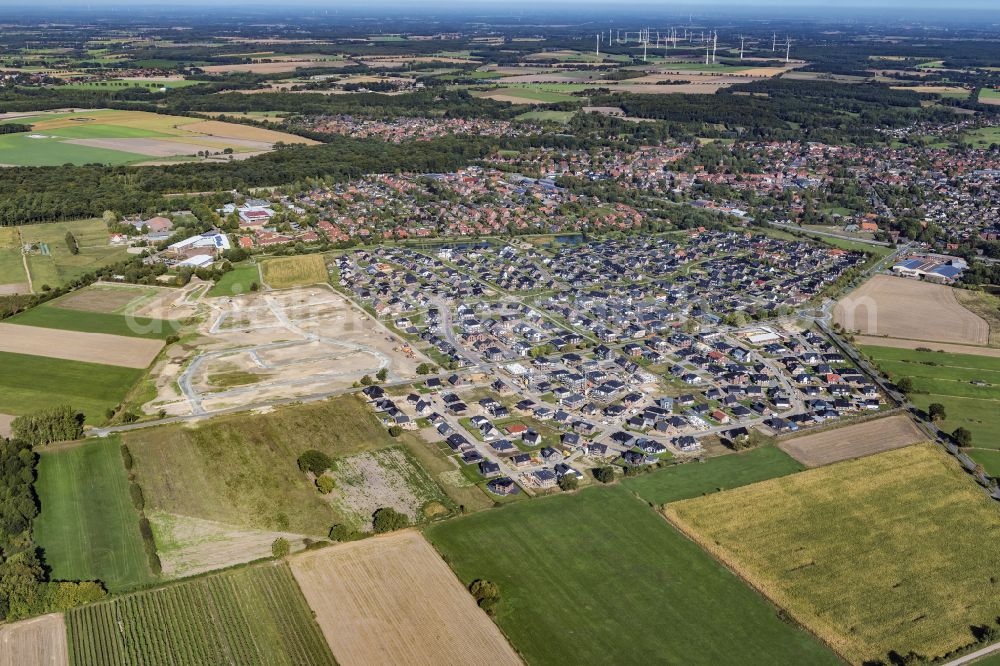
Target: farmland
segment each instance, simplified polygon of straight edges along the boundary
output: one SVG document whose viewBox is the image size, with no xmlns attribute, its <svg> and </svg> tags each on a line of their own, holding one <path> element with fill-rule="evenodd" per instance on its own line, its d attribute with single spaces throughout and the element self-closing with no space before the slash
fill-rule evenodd
<svg viewBox="0 0 1000 666">
<path fill-rule="evenodd" d="M 837 663 L 835 657 L 809 635 L 779 620 L 776 610 L 622 487 L 588 489 L 574 495 L 562 495 L 519 503 L 430 526 L 425 533 L 465 583 L 482 577 L 498 584 L 502 599 L 495 619 L 525 661 L 534 664 L 591 663 L 649 663 L 650 654 L 665 663 L 710 664 Z M 632 629 L 623 631 L 621 619 L 638 623 Z M 718 640 L 723 627 L 726 640 Z"/>
<path fill-rule="evenodd" d="M 137 111 L 104 110 L 51 113 L 41 112 L 33 116 L 19 118 L 16 122 L 32 124 L 32 131 L 0 135 L 0 163 L 21 166 L 44 166 L 97 163 L 115 165 L 139 163 L 157 158 L 193 157 L 201 151 L 221 152 L 227 149 L 235 153 L 269 151 L 275 143 L 314 143 L 300 137 L 254 127 Z"/>
<path fill-rule="evenodd" d="M 622 482 L 623 486 L 648 502 L 658 505 L 742 486 L 801 471 L 804 467 L 775 446 L 764 446 L 746 452 L 731 454 L 708 459 L 703 462 L 695 462 L 670 466 L 651 473 L 627 479 Z"/>
<path fill-rule="evenodd" d="M 327 282 L 328 276 L 325 261 L 322 255 L 313 254 L 300 256 L 271 259 L 262 263 L 263 280 L 271 287 L 275 289 L 280 289 Z"/>
<path fill-rule="evenodd" d="M 969 626 L 993 623 L 1000 612 L 1000 600 L 993 577 L 1000 565 L 995 544 L 1000 524 L 1000 509 L 946 454 L 932 444 L 903 448 L 668 506 L 664 511 L 672 521 L 853 663 L 884 659 L 891 650 L 903 655 L 911 651 L 934 658 L 974 642 Z"/>
<path fill-rule="evenodd" d="M 110 314 L 133 314 L 142 306 L 162 295 L 172 293 L 172 289 L 122 284 L 97 283 L 72 292 L 48 303 L 51 305 L 72 310 Z"/>
<path fill-rule="evenodd" d="M 163 340 L 147 339 L 102 333 L 91 333 L 55 328 L 47 328 L 5 323 L 0 323 L 0 352 L 23 354 L 134 368 L 144 368 L 150 365 L 163 346 Z M 80 319 L 90 319 L 88 315 L 80 314 Z"/>
<path fill-rule="evenodd" d="M 298 666 L 302 664 L 333 665 L 333 658 L 286 564 L 280 563 L 233 570 L 147 591 L 133 593 L 104 602 L 72 610 L 66 615 L 71 663 L 75 666 L 100 666 L 182 664 L 213 666 L 220 663 Z"/>
<path fill-rule="evenodd" d="M 962 426 L 972 433 L 974 446 L 1000 450 L 1000 358 L 932 351 L 903 350 L 889 347 L 863 346 L 862 348 L 894 382 L 906 377 L 911 378 L 915 390 L 910 399 L 920 408 L 926 411 L 930 403 L 939 403 L 945 406 L 946 419 L 936 424 L 949 433 Z"/>
<path fill-rule="evenodd" d="M 0 413 L 25 414 L 46 407 L 68 404 L 84 413 L 88 424 L 95 425 L 104 421 L 104 411 L 120 403 L 131 388 L 143 374 L 143 370 L 13 353 L 0 352 Z"/>
<path fill-rule="evenodd" d="M 521 664 L 520 660 L 499 631 L 426 540 L 416 531 L 404 531 L 295 556 L 290 561 L 291 569 L 314 612 L 338 663 L 346 665 L 380 663 L 460 663 Z"/>
<path fill-rule="evenodd" d="M 27 326 L 73 331 L 152 339 L 163 339 L 178 332 L 180 326 L 175 322 L 136 316 L 129 316 L 99 312 L 89 312 L 61 307 L 57 303 L 49 302 L 8 319 L 7 322 Z"/>
<path fill-rule="evenodd" d="M 152 582 L 156 577 L 150 572 L 139 527 L 139 516 L 130 498 L 127 478 L 117 439 L 91 440 L 77 446 L 41 451 L 36 488 L 42 510 L 35 522 L 35 535 L 54 578 L 69 580 L 100 580 L 113 592 Z"/>
<path fill-rule="evenodd" d="M 66 631 L 63 616 L 59 614 L 51 614 L 15 623 L 0 626 L 0 666 L 67 666 L 68 662 Z"/>
<path fill-rule="evenodd" d="M 781 449 L 806 466 L 813 467 L 865 456 L 913 444 L 927 439 L 926 435 L 906 415 L 896 415 L 794 438 L 784 441 L 779 445 Z"/>
<path fill-rule="evenodd" d="M 905 278 L 877 275 L 839 302 L 834 310 L 834 320 L 850 331 L 859 330 L 863 335 L 964 344 L 987 344 L 989 329 L 987 322 L 962 306 L 956 299 L 954 289 L 943 285 L 937 285 Z"/>
<path fill-rule="evenodd" d="M 319 449 L 334 458 L 392 445 L 393 441 L 362 402 L 351 395 L 323 402 L 279 409 L 267 414 L 224 416 L 191 428 L 172 425 L 130 433 L 125 438 L 135 460 L 134 470 L 146 496 L 147 510 L 210 520 L 229 525 L 323 536 L 341 516 L 317 493 L 315 487 L 297 467 L 296 460 L 304 450 Z"/>
</svg>

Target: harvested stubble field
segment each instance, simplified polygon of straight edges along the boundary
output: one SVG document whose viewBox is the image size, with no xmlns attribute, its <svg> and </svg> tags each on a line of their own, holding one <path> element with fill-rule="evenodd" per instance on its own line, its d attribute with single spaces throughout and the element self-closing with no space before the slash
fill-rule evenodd
<svg viewBox="0 0 1000 666">
<path fill-rule="evenodd" d="M 74 666 L 149 666 L 183 664 L 187 666 L 217 666 L 221 664 L 257 664 L 270 666 L 333 665 L 334 660 L 312 615 L 286 564 L 281 562 L 233 570 L 142 592 L 137 592 L 73 610 L 66 614 L 71 661 Z"/>
<path fill-rule="evenodd" d="M 50 303 L 51 305 L 76 311 L 94 312 L 109 314 L 124 314 L 133 312 L 141 305 L 153 299 L 158 295 L 174 292 L 170 289 L 154 287 L 144 287 L 103 283 L 96 283 L 85 288 L 74 291 Z"/>
<path fill-rule="evenodd" d="M 271 259 L 262 263 L 262 271 L 264 280 L 271 288 L 280 289 L 328 282 L 328 276 L 325 261 L 322 255 L 313 254 Z"/>
<path fill-rule="evenodd" d="M 135 460 L 134 471 L 146 497 L 147 511 L 157 511 L 255 529 L 325 536 L 332 525 L 343 520 L 298 468 L 296 458 L 308 449 L 319 449 L 333 458 L 396 444 L 362 401 L 351 395 L 322 402 L 280 408 L 265 414 L 223 416 L 193 427 L 173 425 L 127 433 L 125 440 Z"/>
<path fill-rule="evenodd" d="M 16 623 L 0 626 L 0 666 L 69 666 L 67 646 L 66 630 L 62 614 L 51 614 Z"/>
<path fill-rule="evenodd" d="M 601 487 L 516 503 L 461 518 L 433 524 L 424 533 L 465 583 L 481 578 L 496 582 L 502 596 L 495 620 L 521 655 L 530 664 L 573 664 L 590 663 L 647 664 L 651 662 L 705 666 L 785 664 L 825 665 L 839 663 L 835 656 L 807 633 L 779 619 L 775 609 L 623 487 Z"/>
<path fill-rule="evenodd" d="M 667 518 L 853 663 L 886 659 L 891 651 L 937 657 L 975 642 L 969 627 L 994 623 L 1000 612 L 1000 590 L 995 576 L 1000 567 L 1000 551 L 995 547 L 1000 534 L 1000 507 L 938 447 L 927 443 L 820 468 L 722 493 L 667 505 Z"/>
<path fill-rule="evenodd" d="M 985 345 L 989 339 L 989 327 L 987 322 L 961 305 L 956 298 L 954 288 L 900 277 L 876 275 L 859 288 L 841 300 L 834 308 L 834 321 L 850 331 L 860 331 L 862 335 L 880 336 L 913 340 L 947 342 L 962 344 Z"/>
<path fill-rule="evenodd" d="M 522 662 L 500 632 L 427 541 L 416 531 L 404 531 L 342 545 L 294 556 L 290 561 L 291 569 L 318 621 L 338 663 L 346 666 L 374 664 L 460 664 L 483 663 L 516 665 Z"/>
<path fill-rule="evenodd" d="M 138 369 L 149 367 L 163 346 L 162 340 L 148 339 L 101 333 L 91 333 L 2 323 L 0 327 L 0 352 L 29 355 Z"/>
<path fill-rule="evenodd" d="M 815 467 L 850 459 L 863 457 L 906 446 L 927 440 L 927 436 L 919 429 L 909 417 L 902 415 L 896 415 L 790 439 L 780 443 L 779 447 L 798 461 L 809 467 Z"/>
</svg>

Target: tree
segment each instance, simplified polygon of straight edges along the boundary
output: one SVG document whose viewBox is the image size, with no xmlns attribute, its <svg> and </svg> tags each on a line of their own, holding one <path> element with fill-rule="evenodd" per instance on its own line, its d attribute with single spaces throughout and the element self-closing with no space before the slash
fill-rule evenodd
<svg viewBox="0 0 1000 666">
<path fill-rule="evenodd" d="M 71 255 L 75 255 L 79 254 L 79 246 L 77 240 L 74 235 L 71 231 L 67 231 L 65 238 L 65 241 Z"/>
<path fill-rule="evenodd" d="M 417 365 L 416 371 L 418 375 L 423 375 L 430 374 L 433 370 L 433 366 L 425 362 Z"/>
<path fill-rule="evenodd" d="M 593 475 L 595 479 L 602 483 L 609 483 L 614 480 L 615 475 L 614 472 L 614 468 L 610 466 L 606 466 L 602 467 L 593 468 Z"/>
<path fill-rule="evenodd" d="M 380 382 L 384 382 L 387 378 L 388 374 L 388 370 L 385 368 L 381 368 L 376 374 L 376 379 Z"/>
<path fill-rule="evenodd" d="M 576 476 L 571 474 L 565 474 L 559 478 L 558 483 L 561 490 L 566 491 L 572 491 L 577 489 L 579 484 Z"/>
<path fill-rule="evenodd" d="M 363 386 L 369 386 L 373 383 L 372 378 L 368 375 L 366 374 L 361 378 L 359 383 Z"/>
<path fill-rule="evenodd" d="M 328 494 L 334 490 L 335 486 L 335 482 L 332 477 L 325 475 L 321 475 L 316 478 L 315 483 L 319 492 L 324 495 Z"/>
<path fill-rule="evenodd" d="M 353 540 L 359 536 L 358 533 L 346 525 L 340 524 L 336 524 L 331 529 L 329 535 L 330 539 L 334 541 L 343 542 Z"/>
<path fill-rule="evenodd" d="M 31 445 L 47 444 L 58 441 L 66 441 L 80 439 L 83 435 L 83 415 L 69 406 L 61 406 L 41 410 L 15 418 L 11 424 L 12 437 Z"/>
<path fill-rule="evenodd" d="M 909 377 L 901 377 L 896 383 L 898 390 L 904 394 L 909 395 L 914 389 L 913 380 Z"/>
<path fill-rule="evenodd" d="M 500 600 L 500 592 L 498 586 L 491 581 L 483 579 L 477 579 L 470 584 L 469 590 L 479 606 L 490 615 L 494 615 Z"/>
<path fill-rule="evenodd" d="M 947 419 L 946 411 L 944 405 L 940 403 L 931 403 L 928 407 L 928 414 L 932 422 Z"/>
<path fill-rule="evenodd" d="M 333 461 L 329 456 L 322 452 L 317 450 L 307 450 L 296 460 L 301 471 L 306 472 L 311 472 L 318 477 L 333 466 Z"/>
<path fill-rule="evenodd" d="M 400 426 L 396 425 L 391 425 L 388 430 L 389 435 L 395 438 L 400 436 L 404 430 Z"/>
<path fill-rule="evenodd" d="M 373 531 L 376 533 L 384 533 L 404 528 L 409 525 L 409 520 L 406 515 L 398 512 L 390 507 L 383 507 L 376 510 L 373 514 Z"/>
<path fill-rule="evenodd" d="M 958 427 L 952 434 L 952 438 L 956 441 L 959 446 L 966 447 L 971 446 L 972 442 L 972 432 L 963 427 Z"/>
<path fill-rule="evenodd" d="M 278 558 L 282 558 L 288 555 L 290 551 L 290 543 L 284 538 L 279 537 L 272 542 L 271 549 L 273 557 Z"/>
</svg>

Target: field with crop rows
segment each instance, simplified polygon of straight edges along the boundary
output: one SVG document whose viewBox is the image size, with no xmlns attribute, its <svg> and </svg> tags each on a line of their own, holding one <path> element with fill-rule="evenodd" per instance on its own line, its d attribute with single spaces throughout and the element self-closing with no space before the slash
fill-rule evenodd
<svg viewBox="0 0 1000 666">
<path fill-rule="evenodd" d="M 273 288 L 279 289 L 327 282 L 328 276 L 324 258 L 319 254 L 288 257 L 267 260 L 262 264 L 264 281 Z"/>
<path fill-rule="evenodd" d="M 198 578 L 161 588 L 130 594 L 70 611 L 66 616 L 71 664 L 75 666 L 150 666 L 183 664 L 187 666 L 216 666 L 220 664 L 291 666 L 334 664 L 333 657 L 287 565 L 281 563 L 261 565 Z"/>
</svg>

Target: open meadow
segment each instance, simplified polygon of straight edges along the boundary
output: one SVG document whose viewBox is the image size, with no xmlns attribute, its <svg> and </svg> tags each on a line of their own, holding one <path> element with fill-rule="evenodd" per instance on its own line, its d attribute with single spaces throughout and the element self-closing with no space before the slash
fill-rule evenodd
<svg viewBox="0 0 1000 666">
<path fill-rule="evenodd" d="M 317 254 L 310 254 L 297 256 L 271 259 L 262 262 L 263 279 L 269 286 L 275 289 L 281 289 L 328 282 L 328 276 L 324 256 Z"/>
<path fill-rule="evenodd" d="M 237 266 L 228 272 L 206 292 L 206 297 L 223 297 L 234 296 L 251 292 L 254 284 L 260 285 L 261 279 L 259 266 L 255 264 Z"/>
<path fill-rule="evenodd" d="M 138 369 L 14 353 L 0 352 L 0 413 L 19 415 L 36 411 L 43 408 L 64 405 L 69 405 L 85 414 L 87 424 L 97 425 L 105 421 L 105 411 L 121 402 L 134 384 L 142 377 L 143 371 Z"/>
<path fill-rule="evenodd" d="M 69 580 L 101 580 L 110 591 L 119 591 L 146 584 L 156 580 L 149 567 L 139 526 L 139 515 L 130 497 L 129 485 L 118 438 L 88 440 L 81 444 L 41 450 L 36 486 L 41 510 L 34 524 L 34 534 L 54 579 Z"/>
<path fill-rule="evenodd" d="M 624 479 L 621 485 L 655 506 L 734 488 L 801 471 L 805 467 L 775 446 L 763 446 L 752 450 L 709 458 L 702 462 L 692 462 L 670 466 L 643 475 Z"/>
<path fill-rule="evenodd" d="M 207 151 L 221 153 L 226 150 L 237 153 L 269 151 L 277 142 L 311 144 L 316 142 L 285 133 L 243 125 L 139 111 L 98 109 L 66 112 L 44 112 L 16 119 L 18 123 L 32 125 L 31 131 L 0 135 L 0 164 L 23 166 L 51 166 L 69 163 L 76 164 L 101 163 L 110 165 L 139 163 L 157 159 L 182 157 L 193 158 L 200 152 Z"/>
<path fill-rule="evenodd" d="M 806 466 L 814 467 L 874 454 L 927 440 L 927 435 L 921 431 L 909 417 L 904 415 L 895 415 L 797 437 L 782 441 L 779 445 L 781 449 Z"/>
<path fill-rule="evenodd" d="M 1000 601 L 995 574 L 1000 568 L 1000 553 L 994 545 L 1000 536 L 1000 507 L 937 446 L 924 443 L 666 506 L 665 514 L 676 525 L 853 663 L 891 660 L 890 653 L 916 653 L 933 659 L 976 642 L 971 627 L 993 624 L 1000 615 Z"/>
<path fill-rule="evenodd" d="M 256 529 L 325 536 L 333 524 L 344 520 L 298 467 L 296 461 L 305 450 L 316 449 L 336 458 L 396 444 L 364 403 L 353 395 L 321 402 L 282 408 L 266 413 L 225 416 L 194 426 L 171 425 L 129 433 L 124 438 L 135 460 L 134 472 L 144 491 L 148 511 L 156 511 Z"/>
<path fill-rule="evenodd" d="M 334 665 L 334 659 L 286 563 L 279 562 L 232 570 L 146 591 L 136 592 L 72 610 L 66 614 L 70 659 L 73 666 L 152 666 L 174 664 L 189 666 L 217 666 L 221 664 L 266 664 L 270 666 Z"/>
<path fill-rule="evenodd" d="M 495 625 L 420 533 L 407 530 L 294 556 L 290 560 L 290 567 L 318 621 L 338 663 L 347 666 L 378 663 L 437 664 L 458 664 L 481 663 L 515 665 L 523 663 Z"/>
<path fill-rule="evenodd" d="M 972 433 L 973 446 L 1000 450 L 1000 357 L 994 357 L 933 351 L 922 351 L 876 346 L 862 346 L 861 350 L 875 361 L 880 369 L 896 382 L 907 376 L 912 380 L 914 392 L 910 397 L 914 404 L 926 411 L 932 402 L 945 405 L 946 418 L 936 424 L 943 430 L 952 432 L 959 427 L 964 427 Z"/>
<path fill-rule="evenodd" d="M 986 345 L 989 339 L 989 327 L 986 321 L 961 305 L 956 298 L 954 288 L 901 277 L 876 275 L 839 301 L 833 311 L 834 321 L 849 331 L 860 331 L 861 335 L 963 344 Z"/>
<path fill-rule="evenodd" d="M 594 663 L 647 664 L 653 654 L 660 663 L 705 664 L 837 664 L 837 658 L 807 633 L 779 619 L 777 610 L 663 520 L 654 510 L 622 488 L 610 486 L 518 503 L 429 526 L 424 532 L 465 584 L 481 578 L 497 583 L 501 596 L 495 620 L 528 664 Z"/>
<path fill-rule="evenodd" d="M 54 287 L 61 286 L 89 272 L 127 259 L 129 255 L 124 246 L 113 246 L 109 244 L 109 235 L 105 223 L 99 219 L 79 220 L 26 225 L 18 228 L 21 240 L 31 248 L 26 257 L 32 285 L 35 291 L 41 291 L 44 285 Z M 79 248 L 79 254 L 71 254 L 66 241 L 67 233 L 72 233 Z"/>
</svg>

